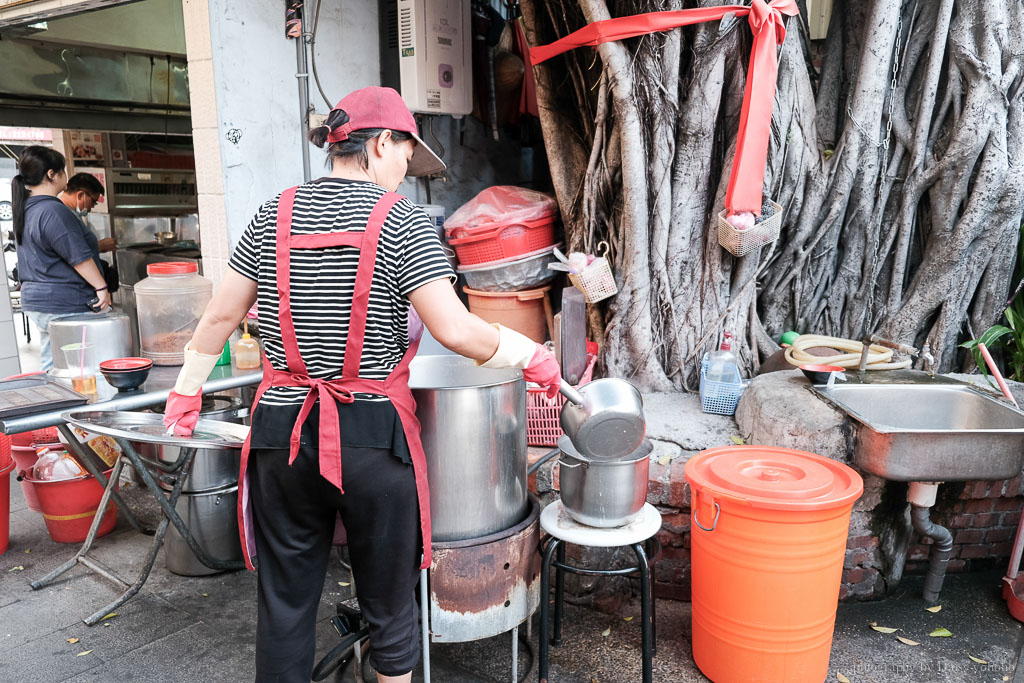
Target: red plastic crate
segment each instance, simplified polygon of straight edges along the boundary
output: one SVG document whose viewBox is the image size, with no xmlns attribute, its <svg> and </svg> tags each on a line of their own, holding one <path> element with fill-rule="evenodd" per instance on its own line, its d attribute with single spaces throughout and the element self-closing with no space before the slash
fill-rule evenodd
<svg viewBox="0 0 1024 683">
<path fill-rule="evenodd" d="M 513 258 L 548 248 L 556 243 L 554 230 L 556 217 L 552 215 L 537 220 L 520 223 L 502 223 L 479 229 L 456 228 L 449 235 L 448 242 L 454 249 L 461 265 L 478 265 Z"/>
<path fill-rule="evenodd" d="M 557 394 L 554 399 L 548 399 L 543 388 L 537 387 L 528 387 L 527 394 L 527 442 L 529 446 L 555 446 L 559 437 L 564 434 L 560 426 L 559 417 L 560 411 L 566 400 L 561 394 Z M 578 387 L 591 381 L 597 358 L 596 353 L 589 353 L 589 360 Z"/>
</svg>

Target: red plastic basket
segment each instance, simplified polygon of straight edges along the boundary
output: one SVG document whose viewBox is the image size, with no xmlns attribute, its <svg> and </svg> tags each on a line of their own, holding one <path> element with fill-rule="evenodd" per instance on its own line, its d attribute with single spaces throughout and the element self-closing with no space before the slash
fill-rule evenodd
<svg viewBox="0 0 1024 683">
<path fill-rule="evenodd" d="M 448 242 L 454 249 L 461 265 L 478 265 L 513 258 L 550 247 L 556 243 L 554 229 L 556 218 L 553 214 L 546 217 L 527 222 L 490 224 L 483 228 L 455 228 L 449 235 Z"/>
<path fill-rule="evenodd" d="M 566 400 L 561 394 L 557 394 L 554 399 L 548 399 L 543 388 L 537 387 L 527 387 L 527 442 L 529 446 L 555 446 L 559 437 L 564 433 L 560 427 L 559 414 Z M 577 387 L 587 383 L 591 381 L 597 358 L 596 353 L 590 353 L 588 364 Z"/>
</svg>

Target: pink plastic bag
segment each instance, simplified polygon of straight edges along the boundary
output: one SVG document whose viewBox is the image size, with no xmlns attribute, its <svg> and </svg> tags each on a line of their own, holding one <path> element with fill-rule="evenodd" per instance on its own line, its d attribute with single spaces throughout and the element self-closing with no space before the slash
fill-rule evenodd
<svg viewBox="0 0 1024 683">
<path fill-rule="evenodd" d="M 445 222 L 445 228 L 449 237 L 457 236 L 456 231 L 464 231 L 485 228 L 490 224 L 499 223 L 522 223 L 548 217 L 557 211 L 557 203 L 553 197 L 544 193 L 516 186 L 494 186 L 484 190 L 453 213 Z"/>
</svg>

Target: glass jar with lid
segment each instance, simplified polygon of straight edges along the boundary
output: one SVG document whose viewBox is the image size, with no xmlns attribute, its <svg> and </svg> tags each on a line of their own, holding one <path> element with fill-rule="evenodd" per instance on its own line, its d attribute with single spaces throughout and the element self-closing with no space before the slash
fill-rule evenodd
<svg viewBox="0 0 1024 683">
<path fill-rule="evenodd" d="M 212 282 L 198 274 L 198 265 L 194 262 L 164 262 L 147 265 L 148 277 L 136 284 L 134 289 L 137 308 L 141 351 L 142 356 L 153 360 L 155 365 L 181 365 L 184 360 L 184 348 L 190 340 L 203 313 L 212 296 Z"/>
</svg>

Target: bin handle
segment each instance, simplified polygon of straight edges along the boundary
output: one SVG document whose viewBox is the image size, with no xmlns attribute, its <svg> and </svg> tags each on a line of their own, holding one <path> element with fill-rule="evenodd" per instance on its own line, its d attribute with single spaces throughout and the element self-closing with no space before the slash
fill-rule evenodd
<svg viewBox="0 0 1024 683">
<path fill-rule="evenodd" d="M 509 224 L 503 224 L 492 230 L 475 234 L 458 237 L 448 237 L 449 244 L 454 245 L 458 245 L 470 242 L 474 242 L 492 238 L 497 236 L 507 229 L 515 227 L 529 228 L 530 227 L 522 223 L 513 223 Z"/>
<path fill-rule="evenodd" d="M 703 526 L 699 521 L 697 517 L 697 507 L 695 506 L 693 510 L 693 519 L 695 524 L 701 529 L 709 532 L 714 531 L 717 526 L 721 510 L 718 501 L 713 501 L 713 505 L 715 512 L 712 524 L 710 528 Z"/>
</svg>

